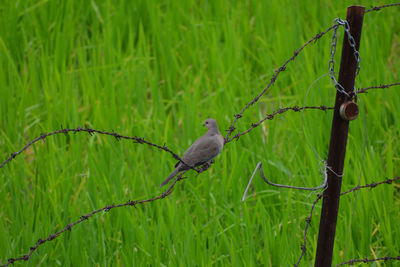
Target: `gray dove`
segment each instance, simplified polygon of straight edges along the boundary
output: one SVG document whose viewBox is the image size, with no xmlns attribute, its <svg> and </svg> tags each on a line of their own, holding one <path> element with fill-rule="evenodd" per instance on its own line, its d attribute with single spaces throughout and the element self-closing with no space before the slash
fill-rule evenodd
<svg viewBox="0 0 400 267">
<path fill-rule="evenodd" d="M 175 169 L 166 179 L 161 185 L 160 187 L 165 185 L 181 171 L 186 171 L 190 169 L 190 167 L 196 167 L 210 161 L 218 155 L 221 151 L 224 145 L 224 140 L 220 132 L 219 132 L 217 124 L 215 120 L 211 118 L 208 118 L 203 125 L 208 128 L 208 132 L 204 135 L 195 141 L 184 153 L 182 157 L 182 161 L 186 164 L 179 162 L 175 165 Z"/>
</svg>

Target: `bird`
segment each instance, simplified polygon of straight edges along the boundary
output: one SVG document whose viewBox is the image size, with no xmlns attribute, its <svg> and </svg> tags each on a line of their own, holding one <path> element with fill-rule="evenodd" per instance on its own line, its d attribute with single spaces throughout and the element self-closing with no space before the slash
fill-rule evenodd
<svg viewBox="0 0 400 267">
<path fill-rule="evenodd" d="M 160 187 L 162 187 L 166 184 L 179 173 L 182 171 L 186 171 L 194 167 L 199 166 L 212 160 L 221 152 L 224 145 L 224 139 L 221 134 L 218 128 L 217 123 L 214 119 L 210 118 L 205 120 L 203 125 L 208 129 L 207 133 L 195 141 L 184 153 L 182 157 L 182 161 L 177 162 L 175 166 L 175 170 L 164 180 Z"/>
</svg>

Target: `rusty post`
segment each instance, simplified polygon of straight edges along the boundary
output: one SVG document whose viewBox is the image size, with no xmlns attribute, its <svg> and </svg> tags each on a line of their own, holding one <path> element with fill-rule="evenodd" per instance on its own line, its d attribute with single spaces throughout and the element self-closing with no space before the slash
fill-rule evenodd
<svg viewBox="0 0 400 267">
<path fill-rule="evenodd" d="M 316 256 L 315 261 L 315 266 L 331 266 L 338 211 L 342 179 L 349 124 L 349 120 L 343 119 L 340 114 L 340 107 L 346 102 L 352 100 L 342 93 L 337 91 L 331 131 L 330 143 L 327 164 L 328 186 L 323 195 L 323 200 Z M 344 35 L 343 45 L 338 82 L 348 93 L 352 92 L 354 88 L 357 64 L 352 48 L 349 44 L 346 33 Z M 359 48 L 364 12 L 365 8 L 361 6 L 350 6 L 347 10 L 347 18 L 350 28 L 350 32 L 355 41 L 357 52 Z"/>
</svg>

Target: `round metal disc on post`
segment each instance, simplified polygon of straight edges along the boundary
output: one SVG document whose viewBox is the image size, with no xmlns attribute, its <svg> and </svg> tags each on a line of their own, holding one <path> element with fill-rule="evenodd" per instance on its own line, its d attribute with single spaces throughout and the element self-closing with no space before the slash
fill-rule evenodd
<svg viewBox="0 0 400 267">
<path fill-rule="evenodd" d="M 339 110 L 341 118 L 348 121 L 356 119 L 359 113 L 359 109 L 357 104 L 356 103 L 351 101 L 347 101 L 340 106 L 340 110 Z"/>
</svg>

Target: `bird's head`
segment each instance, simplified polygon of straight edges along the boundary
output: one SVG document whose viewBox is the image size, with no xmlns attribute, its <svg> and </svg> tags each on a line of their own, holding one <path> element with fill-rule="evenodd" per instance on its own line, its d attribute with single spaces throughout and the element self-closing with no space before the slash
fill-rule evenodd
<svg viewBox="0 0 400 267">
<path fill-rule="evenodd" d="M 209 130 L 212 129 L 218 129 L 217 124 L 215 120 L 211 118 L 207 118 L 209 119 L 206 119 L 203 125 L 204 126 L 206 126 Z"/>
</svg>

